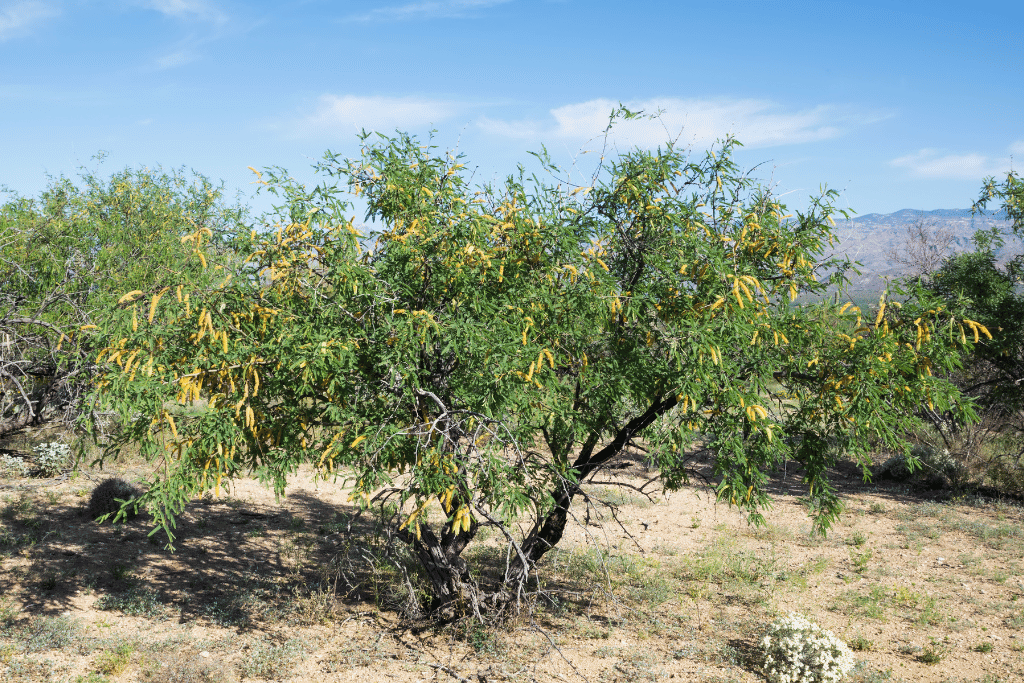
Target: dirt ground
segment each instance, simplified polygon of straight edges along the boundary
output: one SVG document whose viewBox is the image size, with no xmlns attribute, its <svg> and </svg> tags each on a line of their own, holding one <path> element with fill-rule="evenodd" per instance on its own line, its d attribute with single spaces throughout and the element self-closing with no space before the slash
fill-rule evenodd
<svg viewBox="0 0 1024 683">
<path fill-rule="evenodd" d="M 752 528 L 735 510 L 715 505 L 695 487 L 647 500 L 628 489 L 598 483 L 586 489 L 596 504 L 587 520 L 585 505 L 562 545 L 541 566 L 541 598 L 532 613 L 498 630 L 468 620 L 444 626 L 402 618 L 403 584 L 397 572 L 373 554 L 373 534 L 339 487 L 298 476 L 280 501 L 255 481 L 238 481 L 221 497 L 193 502 L 178 521 L 175 553 L 150 537 L 144 517 L 122 526 L 98 525 L 81 514 L 92 488 L 105 476 L 136 477 L 138 469 L 85 471 L 83 475 L 32 489 L 40 480 L 0 480 L 0 681 L 392 681 L 761 681 L 758 636 L 771 618 L 800 611 L 850 644 L 859 663 L 849 681 L 1024 681 L 1024 511 L 1016 504 L 894 485 L 865 485 L 853 471 L 838 474 L 848 511 L 826 540 L 813 538 L 795 472 L 775 479 L 775 505 L 767 514 L 768 527 Z M 468 554 L 485 575 L 505 558 L 496 536 Z M 638 485 L 649 475 L 638 464 L 605 479 Z M 617 505 L 617 522 L 604 503 Z"/>
</svg>

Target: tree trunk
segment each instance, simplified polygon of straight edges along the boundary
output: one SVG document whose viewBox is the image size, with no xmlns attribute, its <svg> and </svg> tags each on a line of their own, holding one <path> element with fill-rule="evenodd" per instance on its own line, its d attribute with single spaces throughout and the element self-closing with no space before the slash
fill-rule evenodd
<svg viewBox="0 0 1024 683">
<path fill-rule="evenodd" d="M 579 485 L 563 481 L 552 495 L 555 504 L 545 517 L 534 528 L 523 542 L 522 549 L 529 566 L 519 563 L 514 571 L 510 571 L 505 588 L 515 594 L 526 583 L 533 568 L 540 559 L 561 541 L 568 518 L 568 511 L 574 497 L 579 491 Z M 678 403 L 674 395 L 664 400 L 655 400 L 648 409 L 617 431 L 612 441 L 596 453 L 592 452 L 600 435 L 592 435 L 584 445 L 573 466 L 580 483 L 621 452 L 635 436 Z"/>
<path fill-rule="evenodd" d="M 451 532 L 450 527 L 440 539 L 427 524 L 421 524 L 419 539 L 407 529 L 401 533 L 412 547 L 431 584 L 432 594 L 431 604 L 427 606 L 427 611 L 443 620 L 459 616 L 460 607 L 468 604 L 477 615 L 482 597 L 469 572 L 468 566 L 461 554 L 470 541 L 476 534 L 479 524 L 473 521 L 468 531 Z"/>
</svg>

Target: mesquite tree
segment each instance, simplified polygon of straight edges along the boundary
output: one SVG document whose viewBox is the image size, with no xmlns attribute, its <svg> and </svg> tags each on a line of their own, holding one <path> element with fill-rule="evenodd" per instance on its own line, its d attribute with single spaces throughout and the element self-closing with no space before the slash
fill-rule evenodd
<svg viewBox="0 0 1024 683">
<path fill-rule="evenodd" d="M 80 336 L 80 329 L 95 324 L 127 289 L 158 290 L 170 275 L 202 279 L 208 275 L 199 263 L 191 264 L 180 248 L 180 238 L 204 226 L 220 234 L 240 220 L 242 209 L 225 205 L 222 190 L 201 175 L 157 169 L 128 169 L 103 178 L 94 172 L 82 172 L 80 184 L 64 177 L 54 178 L 38 199 L 12 196 L 0 206 L 0 437 L 52 420 L 73 421 L 78 415 L 81 395 L 88 392 L 97 349 L 91 346 L 94 340 Z"/>
<path fill-rule="evenodd" d="M 696 446 L 713 455 L 713 492 L 760 522 L 767 479 L 784 458 L 802 465 L 817 531 L 826 531 L 842 507 L 826 473 L 842 453 L 867 466 L 872 448 L 905 449 L 901 438 L 921 402 L 951 408 L 958 394 L 932 371 L 953 368 L 973 328 L 917 291 L 868 315 L 849 305 L 793 303 L 843 281 L 843 264 L 821 259 L 832 240 L 832 192 L 813 200 L 806 212 L 789 215 L 777 199 L 737 171 L 730 142 L 695 160 L 670 145 L 655 152 L 635 150 L 603 165 L 584 186 L 544 183 L 520 173 L 497 186 L 471 187 L 461 160 L 401 135 L 364 141 L 361 158 L 346 160 L 329 153 L 318 168 L 328 180 L 310 190 L 271 170 L 260 179 L 283 200 L 266 227 L 239 236 L 232 250 L 249 258 L 237 268 L 204 253 L 205 232 L 199 229 L 183 246 L 222 277 L 201 288 L 187 274 L 160 292 L 127 292 L 99 335 L 106 345 L 98 360 L 108 366 L 96 398 L 136 418 L 121 434 L 121 444 L 135 440 L 145 456 L 159 460 L 143 503 L 168 535 L 184 503 L 227 478 L 252 471 L 282 493 L 287 476 L 302 464 L 350 482 L 353 500 L 393 512 L 393 529 L 420 561 L 432 597 L 428 609 L 444 615 L 461 603 L 481 610 L 514 604 L 538 562 L 560 542 L 581 484 L 638 444 L 648 452 L 670 490 L 688 482 L 688 459 Z M 496 586 L 474 584 L 462 553 L 483 527 L 495 527 L 509 545 L 508 567 Z M 365 200 L 373 229 L 360 233 L 347 215 L 346 191 Z M 550 174 L 562 172 L 539 155 Z"/>
</svg>

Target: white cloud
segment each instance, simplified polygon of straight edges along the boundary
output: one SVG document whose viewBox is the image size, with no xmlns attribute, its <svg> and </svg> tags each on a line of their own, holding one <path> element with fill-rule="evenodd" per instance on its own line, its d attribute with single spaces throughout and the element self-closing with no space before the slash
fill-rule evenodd
<svg viewBox="0 0 1024 683">
<path fill-rule="evenodd" d="M 915 153 L 894 159 L 889 162 L 892 166 L 909 169 L 912 175 L 920 177 L 977 180 L 987 176 L 1000 175 L 1009 169 L 1009 159 L 992 157 L 977 153 L 959 154 L 942 154 L 938 149 L 921 149 Z M 1010 146 L 1011 152 L 1023 145 L 1018 142 Z"/>
<path fill-rule="evenodd" d="M 342 96 L 324 95 L 313 113 L 301 119 L 292 127 L 302 135 L 317 135 L 327 133 L 350 132 L 362 129 L 383 131 L 389 129 L 414 127 L 439 122 L 456 114 L 462 108 L 454 102 L 412 97 L 359 96 L 349 95 Z"/>
<path fill-rule="evenodd" d="M 58 10 L 44 3 L 31 0 L 18 2 L 0 9 L 0 42 L 7 40 L 19 33 L 28 30 L 33 25 L 46 19 L 60 15 Z"/>
<path fill-rule="evenodd" d="M 416 2 L 398 6 L 378 8 L 365 13 L 346 17 L 347 21 L 395 21 L 438 18 L 456 18 L 468 16 L 474 11 L 510 2 L 512 0 L 428 0 L 421 2 Z"/>
<path fill-rule="evenodd" d="M 879 120 L 883 115 L 858 112 L 840 106 L 822 105 L 802 110 L 788 110 L 773 102 L 765 100 L 720 98 L 710 99 L 661 98 L 623 103 L 633 111 L 641 110 L 648 114 L 663 112 L 659 118 L 619 121 L 611 133 L 616 143 L 631 146 L 654 147 L 678 136 L 680 143 L 704 146 L 731 134 L 748 147 L 766 147 L 817 141 L 837 137 L 851 127 Z M 600 135 L 607 126 L 609 114 L 619 103 L 604 99 L 562 106 L 550 111 L 553 121 L 505 121 L 482 117 L 476 122 L 484 131 L 503 136 L 534 139 L 550 137 L 585 140 Z"/>
<path fill-rule="evenodd" d="M 168 69 L 178 67 L 190 63 L 199 59 L 199 55 L 193 50 L 189 49 L 183 49 L 164 55 L 156 60 L 156 66 L 160 69 Z"/>
<path fill-rule="evenodd" d="M 192 19 L 211 22 L 218 24 L 225 23 L 228 19 L 227 15 L 211 3 L 201 0 L 148 0 L 147 4 L 149 8 L 168 16 L 183 19 Z"/>
<path fill-rule="evenodd" d="M 1019 140 L 1012 143 L 1009 148 L 1011 154 L 1016 155 L 1020 155 L 1024 156 L 1024 140 Z"/>
</svg>

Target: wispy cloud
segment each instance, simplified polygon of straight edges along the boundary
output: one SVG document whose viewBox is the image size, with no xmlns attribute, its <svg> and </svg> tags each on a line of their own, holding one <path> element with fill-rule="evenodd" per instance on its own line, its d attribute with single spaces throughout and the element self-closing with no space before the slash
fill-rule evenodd
<svg viewBox="0 0 1024 683">
<path fill-rule="evenodd" d="M 365 128 L 369 130 L 382 130 L 415 127 L 439 122 L 452 117 L 463 108 L 457 102 L 413 97 L 360 96 L 350 95 L 341 96 L 323 95 L 312 113 L 301 118 L 290 126 L 293 132 L 303 136 L 310 135 L 336 134 L 342 132 L 347 134 Z"/>
<path fill-rule="evenodd" d="M 510 2 L 512 0 L 428 0 L 421 2 L 415 2 L 402 5 L 378 8 L 370 11 L 345 17 L 346 21 L 369 22 L 374 21 L 402 21 L 441 18 L 459 18 L 469 16 L 482 9 Z"/>
<path fill-rule="evenodd" d="M 198 52 L 189 48 L 177 50 L 157 58 L 155 63 L 158 69 L 169 69 L 178 67 L 198 60 L 200 56 Z"/>
<path fill-rule="evenodd" d="M 148 0 L 146 4 L 149 8 L 166 15 L 181 19 L 204 21 L 219 24 L 227 22 L 228 18 L 227 14 L 211 3 L 204 0 Z"/>
<path fill-rule="evenodd" d="M 14 3 L 0 8 L 0 42 L 5 41 L 20 33 L 30 30 L 32 26 L 52 17 L 58 16 L 61 12 L 47 4 L 33 0 Z"/>
<path fill-rule="evenodd" d="M 164 54 L 154 60 L 153 65 L 160 70 L 176 68 L 200 60 L 202 56 L 202 46 L 223 37 L 226 33 L 238 30 L 237 26 L 231 26 L 230 17 L 212 2 L 205 0 L 143 0 L 143 6 L 187 25 L 189 32 L 176 46 L 171 48 Z"/>
<path fill-rule="evenodd" d="M 661 117 L 618 122 L 612 132 L 615 143 L 632 146 L 653 147 L 678 137 L 680 143 L 704 146 L 731 134 L 749 147 L 766 147 L 811 142 L 837 137 L 851 128 L 885 118 L 884 114 L 855 111 L 847 107 L 823 105 L 801 110 L 788 109 L 768 100 L 721 98 L 701 99 L 660 98 L 624 103 L 628 108 L 651 114 L 662 111 Z M 546 138 L 589 139 L 600 134 L 608 124 L 609 113 L 619 104 L 602 98 L 552 109 L 548 120 L 507 121 L 481 117 L 477 122 L 482 131 L 517 138 L 541 140 Z"/>
<path fill-rule="evenodd" d="M 926 148 L 914 153 L 894 159 L 889 162 L 892 166 L 908 169 L 913 176 L 927 178 L 978 180 L 984 177 L 1002 174 L 1009 170 L 1010 164 L 1009 155 L 1001 158 L 977 153 L 957 154 L 944 154 L 938 149 Z M 1024 141 L 1018 141 L 1009 146 L 1010 153 L 1024 153 Z"/>
</svg>

